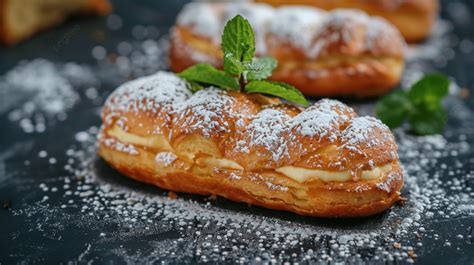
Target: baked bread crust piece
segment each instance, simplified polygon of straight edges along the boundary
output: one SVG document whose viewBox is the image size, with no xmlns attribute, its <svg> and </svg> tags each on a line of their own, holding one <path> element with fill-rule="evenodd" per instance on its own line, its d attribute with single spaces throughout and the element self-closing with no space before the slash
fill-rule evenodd
<svg viewBox="0 0 474 265">
<path fill-rule="evenodd" d="M 327 10 L 331 10 L 339 8 L 353 8 L 362 10 L 371 15 L 383 17 L 392 23 L 397 27 L 408 42 L 418 42 L 423 40 L 429 36 L 433 26 L 438 18 L 439 8 L 439 1 L 437 0 L 350 0 L 256 0 L 256 2 L 264 2 L 275 6 L 286 5 L 308 5 Z"/>
<path fill-rule="evenodd" d="M 399 83 L 404 67 L 404 41 L 397 29 L 381 18 L 371 17 L 358 10 L 336 10 L 329 12 L 310 7 L 288 6 L 276 8 L 263 4 L 241 3 L 237 4 L 221 3 L 197 3 L 187 4 L 179 16 L 176 25 L 172 30 L 172 36 L 170 52 L 170 66 L 174 71 L 179 72 L 197 63 L 209 63 L 222 69 L 222 52 L 219 44 L 223 26 L 227 20 L 238 14 L 245 16 L 253 26 L 255 32 L 258 57 L 268 55 L 277 59 L 280 63 L 269 79 L 285 82 L 293 85 L 309 96 L 352 96 L 359 97 L 376 96 L 385 93 Z"/>
<path fill-rule="evenodd" d="M 31 36 L 40 31 L 59 24 L 72 15 L 81 14 L 104 15 L 111 12 L 112 7 L 108 0 L 70 0 L 66 1 L 62 0 L 0 0 L 0 42 L 7 45 L 13 45 Z"/>
<path fill-rule="evenodd" d="M 109 97 L 103 108 L 102 117 L 103 124 L 98 139 L 100 156 L 121 173 L 134 179 L 174 191 L 207 195 L 217 195 L 235 201 L 248 203 L 268 208 L 289 211 L 304 215 L 323 217 L 347 217 L 366 216 L 379 213 L 389 208 L 400 199 L 400 191 L 403 185 L 403 176 L 398 159 L 396 142 L 389 129 L 374 117 L 359 117 L 351 108 L 337 101 L 324 99 L 305 109 L 282 103 L 277 99 L 255 94 L 245 94 L 220 90 L 210 87 L 192 94 L 188 89 L 185 82 L 172 73 L 160 72 L 124 84 Z"/>
</svg>

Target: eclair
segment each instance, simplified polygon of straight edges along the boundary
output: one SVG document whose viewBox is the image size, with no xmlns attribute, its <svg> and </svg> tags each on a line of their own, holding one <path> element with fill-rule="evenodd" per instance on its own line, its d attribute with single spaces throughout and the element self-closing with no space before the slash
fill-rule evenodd
<svg viewBox="0 0 474 265">
<path fill-rule="evenodd" d="M 280 63 L 269 79 L 288 83 L 300 89 L 306 96 L 325 96 L 366 97 L 384 94 L 399 83 L 404 67 L 404 56 L 403 51 L 406 44 L 398 30 L 383 18 L 369 16 L 364 12 L 353 9 L 339 9 L 328 12 L 317 8 L 298 6 L 286 6 L 275 8 L 265 4 L 245 3 L 216 3 L 194 2 L 184 6 L 171 33 L 170 65 L 172 70 L 179 72 L 197 63 L 208 63 L 222 69 L 222 53 L 220 49 L 220 39 L 225 22 L 235 15 L 240 14 L 249 20 L 255 32 L 257 56 L 272 56 Z"/>
<path fill-rule="evenodd" d="M 102 125 L 98 138 L 98 154 L 109 164 L 125 176 L 172 191 L 196 194 L 221 196 L 233 201 L 242 202 L 267 208 L 288 211 L 303 215 L 322 217 L 353 217 L 373 215 L 385 211 L 400 199 L 400 191 L 403 185 L 403 175 L 397 153 L 397 145 L 389 128 L 373 117 L 360 117 L 351 108 L 336 100 L 322 99 L 305 109 L 263 95 L 221 90 L 210 86 L 192 94 L 187 82 L 170 72 L 160 72 L 123 84 L 109 96 L 102 110 Z"/>
<path fill-rule="evenodd" d="M 439 9 L 439 4 L 438 0 L 398 0 L 394 1 L 386 0 L 373 0 L 369 1 L 365 0 L 256 0 L 256 2 L 261 2 L 270 4 L 275 6 L 286 5 L 307 5 L 327 10 L 331 10 L 341 8 L 350 8 L 359 9 L 364 11 L 371 15 L 383 17 L 395 25 L 399 30 L 407 42 L 418 42 L 423 40 L 429 36 L 438 17 Z"/>
<path fill-rule="evenodd" d="M 111 12 L 112 6 L 108 0 L 41 0 L 0 0 L 0 43 L 8 45 L 13 45 L 32 36 L 39 31 L 52 27 L 61 23 L 70 16 L 83 14 L 90 15 L 105 15 Z"/>
</svg>

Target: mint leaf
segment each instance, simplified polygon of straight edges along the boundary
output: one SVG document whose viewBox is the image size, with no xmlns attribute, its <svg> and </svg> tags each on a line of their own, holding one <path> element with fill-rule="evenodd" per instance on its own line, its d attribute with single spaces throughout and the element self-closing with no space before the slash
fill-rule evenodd
<svg viewBox="0 0 474 265">
<path fill-rule="evenodd" d="M 412 129 L 416 134 L 423 135 L 427 135 L 434 134 L 442 132 L 447 120 L 447 114 L 444 109 L 440 109 L 432 111 L 424 107 L 420 107 L 415 109 L 409 118 L 409 122 Z"/>
<path fill-rule="evenodd" d="M 204 87 L 199 84 L 195 82 L 189 82 L 188 80 L 188 89 L 192 92 L 194 93 L 198 91 L 203 89 Z"/>
<path fill-rule="evenodd" d="M 230 54 L 237 60 L 243 62 L 247 62 L 251 61 L 254 56 L 255 52 L 255 39 L 253 30 L 250 24 L 246 19 L 239 15 L 238 15 L 226 23 L 222 37 L 221 44 L 222 49 L 226 58 Z"/>
<path fill-rule="evenodd" d="M 182 72 L 177 75 L 190 82 L 195 82 L 213 85 L 224 88 L 232 90 L 239 90 L 239 85 L 237 81 L 232 77 L 228 76 L 227 74 L 222 71 L 216 69 L 212 66 L 207 64 L 198 64 L 188 68 Z"/>
<path fill-rule="evenodd" d="M 448 78 L 444 75 L 440 74 L 430 74 L 425 76 L 420 80 L 414 84 L 408 94 L 413 104 L 418 105 L 423 105 L 429 110 L 433 111 L 438 110 L 442 108 L 441 103 L 441 99 L 449 94 L 449 86 L 450 82 Z"/>
<path fill-rule="evenodd" d="M 399 127 L 403 122 L 412 108 L 410 101 L 408 97 L 408 93 L 404 91 L 397 91 L 384 97 L 379 101 L 377 103 L 375 109 L 376 116 L 384 123 L 391 128 Z"/>
<path fill-rule="evenodd" d="M 232 53 L 228 53 L 224 55 L 224 71 L 228 74 L 238 76 L 242 74 L 244 70 L 244 67 L 240 60 L 237 60 Z"/>
<path fill-rule="evenodd" d="M 244 67 L 247 72 L 247 80 L 260 80 L 265 79 L 270 76 L 271 76 L 273 71 L 277 66 L 277 62 L 274 58 L 270 57 L 265 57 L 261 58 L 254 58 L 251 62 L 244 64 Z"/>
<path fill-rule="evenodd" d="M 214 85 L 220 88 L 235 90 L 242 92 L 267 94 L 283 98 L 290 101 L 306 106 L 309 104 L 300 91 L 290 85 L 283 83 L 267 81 L 261 80 L 270 76 L 277 65 L 277 61 L 271 57 L 257 58 L 254 59 L 255 51 L 255 39 L 253 30 L 248 21 L 241 16 L 239 14 L 226 23 L 222 37 L 221 47 L 224 55 L 224 72 L 216 69 L 210 65 L 206 64 L 200 64 L 190 67 L 177 75 L 189 81 L 190 90 L 194 92 L 203 88 L 202 84 Z"/>
<path fill-rule="evenodd" d="M 263 80 L 258 80 L 256 81 L 252 81 L 245 86 L 245 91 L 249 93 L 258 93 L 267 94 L 275 96 L 300 104 L 304 106 L 308 106 L 308 103 L 305 98 L 299 90 L 290 85 L 285 83 L 275 82 Z"/>
</svg>

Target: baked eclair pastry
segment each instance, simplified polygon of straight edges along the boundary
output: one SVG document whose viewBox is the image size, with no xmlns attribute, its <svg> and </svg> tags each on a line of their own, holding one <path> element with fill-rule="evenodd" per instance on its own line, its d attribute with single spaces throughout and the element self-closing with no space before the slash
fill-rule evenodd
<svg viewBox="0 0 474 265">
<path fill-rule="evenodd" d="M 114 91 L 107 100 L 102 111 L 102 125 L 98 139 L 100 156 L 123 175 L 173 191 L 206 195 L 216 195 L 235 201 L 317 217 L 352 217 L 373 215 L 389 208 L 400 199 L 400 191 L 403 185 L 403 176 L 397 153 L 397 146 L 389 128 L 373 117 L 360 117 L 349 107 L 335 100 L 323 99 L 304 109 L 263 95 L 227 91 L 209 87 L 193 93 L 189 90 L 187 82 L 169 72 L 159 72 L 153 75 L 127 82 Z"/>
<path fill-rule="evenodd" d="M 59 24 L 72 15 L 79 15 L 83 14 L 90 15 L 105 15 L 111 12 L 112 6 L 108 0 L 17 0 L 0 0 L 0 42 L 9 45 L 15 44 L 31 36 L 40 31 Z"/>
<path fill-rule="evenodd" d="M 172 30 L 170 54 L 170 66 L 174 71 L 179 72 L 197 63 L 209 63 L 216 67 L 222 68 L 222 52 L 220 48 L 220 39 L 225 22 L 235 15 L 240 14 L 248 19 L 254 30 L 257 45 L 256 50 L 258 56 L 271 56 L 280 63 L 269 79 L 291 84 L 309 96 L 345 96 L 364 97 L 384 94 L 399 83 L 404 67 L 404 48 L 406 43 L 396 28 L 382 18 L 371 17 L 361 11 L 350 9 L 342 9 L 329 12 L 311 7 L 293 6 L 286 6 L 275 8 L 265 4 L 245 3 L 217 3 L 196 2 L 186 5 L 178 17 L 176 26 Z"/>
<path fill-rule="evenodd" d="M 316 7 L 327 10 L 331 10 L 339 8 L 353 8 L 362 10 L 371 15 L 379 16 L 383 17 L 392 23 L 397 27 L 408 42 L 417 42 L 422 40 L 429 36 L 438 16 L 439 10 L 439 0 L 255 0 L 258 2 L 264 2 L 275 6 L 286 5 L 307 5 Z"/>
</svg>

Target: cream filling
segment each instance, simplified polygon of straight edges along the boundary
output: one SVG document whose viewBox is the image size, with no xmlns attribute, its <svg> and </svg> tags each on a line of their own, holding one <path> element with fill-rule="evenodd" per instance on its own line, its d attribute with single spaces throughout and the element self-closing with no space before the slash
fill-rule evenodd
<svg viewBox="0 0 474 265">
<path fill-rule="evenodd" d="M 300 183 L 315 179 L 318 179 L 325 182 L 345 182 L 351 180 L 353 175 L 348 171 L 331 171 L 290 166 L 284 166 L 274 170 Z M 144 137 L 129 133 L 117 126 L 115 126 L 107 132 L 110 136 L 116 137 L 120 141 L 124 143 L 134 144 L 169 151 L 173 150 L 172 149 L 169 143 L 163 136 L 159 135 Z M 211 156 L 207 156 L 196 159 L 196 163 L 199 165 L 208 165 L 219 168 L 226 168 L 238 170 L 245 170 L 242 166 L 235 161 Z M 392 163 L 377 167 L 371 170 L 363 170 L 360 177 L 363 180 L 373 180 L 382 177 L 384 174 L 392 169 Z"/>
<path fill-rule="evenodd" d="M 344 182 L 348 181 L 352 179 L 352 174 L 348 171 L 330 171 L 315 169 L 310 169 L 298 167 L 290 166 L 286 166 L 275 169 L 277 170 L 274 170 L 290 178 L 299 182 L 304 182 L 315 179 L 318 179 L 325 182 Z M 391 170 L 392 168 L 392 164 L 386 164 L 386 165 L 369 170 L 363 170 L 360 176 L 362 180 L 372 180 L 377 179 L 383 176 L 383 174 Z"/>
<path fill-rule="evenodd" d="M 226 168 L 238 170 L 244 170 L 244 169 L 241 165 L 236 162 L 232 160 L 225 159 L 212 157 L 203 157 L 197 159 L 196 162 L 199 165 L 204 165 L 211 166 L 219 168 Z"/>
<path fill-rule="evenodd" d="M 171 151 L 172 149 L 168 141 L 164 137 L 160 135 L 156 135 L 147 137 L 140 136 L 126 132 L 118 126 L 114 126 L 112 129 L 108 130 L 107 134 L 116 138 L 121 142 L 131 144 L 145 146 L 162 150 Z M 218 158 L 210 156 L 199 158 L 195 160 L 198 165 L 207 165 L 220 168 L 226 168 L 238 170 L 245 170 L 242 166 L 235 161 L 226 159 Z M 185 155 L 194 157 L 195 156 L 194 152 L 193 154 L 185 153 Z M 174 155 L 174 153 L 170 153 Z"/>
<path fill-rule="evenodd" d="M 157 149 L 168 151 L 172 150 L 171 146 L 164 136 L 160 135 L 156 135 L 145 137 L 136 135 L 125 131 L 118 126 L 114 126 L 114 127 L 108 130 L 107 133 L 108 135 L 116 138 L 122 142 L 131 144 L 144 146 Z"/>
</svg>

